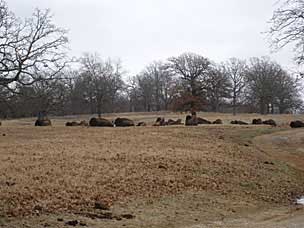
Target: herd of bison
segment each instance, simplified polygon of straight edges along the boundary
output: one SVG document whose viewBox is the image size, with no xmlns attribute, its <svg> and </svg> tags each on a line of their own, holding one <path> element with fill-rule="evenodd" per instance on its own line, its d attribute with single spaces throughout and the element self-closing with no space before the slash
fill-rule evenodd
<svg viewBox="0 0 304 228">
<path fill-rule="evenodd" d="M 103 127 L 121 127 L 142 126 L 147 126 L 146 122 L 140 122 L 136 124 L 133 120 L 126 118 L 117 118 L 113 121 L 104 118 L 98 117 L 96 118 L 94 117 L 90 119 L 89 124 L 85 121 L 77 122 L 75 121 L 66 123 L 66 126 L 80 126 Z M 195 126 L 205 124 L 223 124 L 223 122 L 220 118 L 212 122 L 197 116 L 195 112 L 192 112 L 191 115 L 187 115 L 184 124 L 181 119 L 174 120 L 170 119 L 166 121 L 165 118 L 158 117 L 153 125 L 154 126 L 182 125 L 191 126 Z M 263 121 L 262 119 L 253 119 L 252 125 L 264 125 L 277 126 L 276 122 L 271 119 Z M 40 118 L 35 121 L 35 126 L 51 126 L 51 120 L 45 117 L 46 118 Z M 304 122 L 297 120 L 291 122 L 290 125 L 291 128 L 304 128 Z M 238 125 L 249 125 L 249 123 L 239 120 L 235 120 L 230 122 L 231 124 Z"/>
</svg>

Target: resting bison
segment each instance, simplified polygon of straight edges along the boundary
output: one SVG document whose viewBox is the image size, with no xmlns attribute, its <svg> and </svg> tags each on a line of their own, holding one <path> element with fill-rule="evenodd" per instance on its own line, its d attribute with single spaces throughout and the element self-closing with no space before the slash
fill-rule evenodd
<svg viewBox="0 0 304 228">
<path fill-rule="evenodd" d="M 213 124 L 223 124 L 222 120 L 220 119 L 218 119 L 214 121 Z"/>
<path fill-rule="evenodd" d="M 270 119 L 268 120 L 266 120 L 262 122 L 262 123 L 266 125 L 277 126 L 276 122 L 274 120 Z"/>
<path fill-rule="evenodd" d="M 209 121 L 205 119 L 198 117 L 197 118 L 197 123 L 200 124 L 212 124 L 211 121 Z"/>
<path fill-rule="evenodd" d="M 292 121 L 290 124 L 290 127 L 293 128 L 304 128 L 304 122 L 297 120 L 296 121 Z"/>
<path fill-rule="evenodd" d="M 263 123 L 264 122 L 260 119 L 253 119 L 252 124 L 255 125 L 262 125 Z"/>
<path fill-rule="evenodd" d="M 93 127 L 114 127 L 113 123 L 110 121 L 106 119 L 100 118 L 96 118 L 94 117 L 90 119 L 89 125 Z"/>
<path fill-rule="evenodd" d="M 144 122 L 140 122 L 135 126 L 146 126 L 148 125 Z"/>
<path fill-rule="evenodd" d="M 231 124 L 240 125 L 248 125 L 248 123 L 242 121 L 234 120 L 236 121 L 231 121 Z"/>
<path fill-rule="evenodd" d="M 180 119 L 175 120 L 177 121 L 170 119 L 165 123 L 168 125 L 181 125 L 182 124 L 182 120 Z"/>
<path fill-rule="evenodd" d="M 78 123 L 79 122 L 74 121 L 72 122 L 68 122 L 67 121 L 66 126 L 88 126 L 88 123 L 86 121 L 82 121 Z"/>
<path fill-rule="evenodd" d="M 51 121 L 49 119 L 45 118 L 46 119 L 37 119 L 35 123 L 35 126 L 51 126 Z"/>
<path fill-rule="evenodd" d="M 154 126 L 165 126 L 166 125 L 165 120 L 164 118 L 158 117 L 156 121 L 153 125 Z"/>
<path fill-rule="evenodd" d="M 115 126 L 118 127 L 128 127 L 135 126 L 134 122 L 132 120 L 125 118 L 117 118 L 114 122 Z"/>
<path fill-rule="evenodd" d="M 187 115 L 186 118 L 185 125 L 188 126 L 197 126 L 198 124 L 197 119 L 195 115 L 189 116 L 191 115 Z"/>
</svg>

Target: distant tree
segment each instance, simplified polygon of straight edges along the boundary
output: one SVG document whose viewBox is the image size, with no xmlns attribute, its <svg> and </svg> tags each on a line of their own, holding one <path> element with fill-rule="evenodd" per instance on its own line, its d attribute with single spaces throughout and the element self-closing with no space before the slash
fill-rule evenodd
<svg viewBox="0 0 304 228">
<path fill-rule="evenodd" d="M 251 104 L 259 106 L 259 113 L 264 114 L 270 113 L 274 111 L 274 107 L 278 107 L 282 113 L 289 109 L 295 109 L 300 105 L 299 84 L 297 79 L 293 79 L 280 65 L 272 61 L 268 58 L 251 58 L 249 66 L 246 76 L 247 87 L 246 85 L 247 93 L 247 98 Z"/>
<path fill-rule="evenodd" d="M 159 111 L 162 109 L 167 110 L 172 97 L 172 92 L 171 94 L 173 83 L 173 76 L 171 71 L 168 65 L 161 62 L 152 62 L 154 63 L 147 65 L 138 77 L 140 87 L 144 87 L 142 86 L 147 85 L 149 86 L 145 88 L 146 92 L 150 91 L 151 98 L 150 102 L 153 107 L 153 110 Z"/>
<path fill-rule="evenodd" d="M 271 25 L 269 32 L 274 49 L 280 49 L 284 47 L 288 44 L 294 44 L 294 50 L 296 53 L 295 60 L 300 64 L 304 63 L 304 0 L 286 0 L 274 11 L 273 16 L 270 21 Z"/>
<path fill-rule="evenodd" d="M 66 45 L 68 41 L 65 30 L 57 27 L 53 24 L 51 15 L 49 10 L 44 11 L 36 9 L 32 17 L 24 20 L 17 18 L 14 14 L 10 12 L 4 0 L 0 0 L 0 86 L 4 86 L 13 91 L 19 85 L 28 86 L 33 84 L 38 81 L 54 79 L 63 70 L 66 65 Z"/>
<path fill-rule="evenodd" d="M 210 61 L 206 58 L 202 56 L 196 54 L 190 53 L 185 53 L 177 57 L 173 57 L 169 58 L 170 67 L 174 74 L 175 74 L 181 78 L 181 79 L 187 83 L 187 86 L 190 91 L 191 95 L 195 97 L 197 96 L 201 96 L 203 91 L 203 83 L 207 76 L 208 71 L 210 67 Z"/>
<path fill-rule="evenodd" d="M 215 112 L 219 112 L 220 105 L 222 104 L 224 99 L 226 98 L 230 98 L 230 94 L 231 84 L 227 73 L 224 66 L 219 65 L 215 65 L 209 70 L 208 75 L 206 82 L 206 91 L 207 91 L 206 95 L 208 102 L 211 107 L 211 110 Z"/>
<path fill-rule="evenodd" d="M 244 91 L 245 85 L 246 85 L 245 81 L 246 71 L 247 66 L 246 65 L 246 61 L 240 60 L 236 58 L 233 58 L 229 59 L 225 64 L 225 69 L 227 76 L 228 76 L 231 83 L 231 91 L 233 110 L 233 114 L 236 115 L 236 110 L 237 106 L 241 100 L 241 97 Z"/>
<path fill-rule="evenodd" d="M 94 103 L 98 115 L 101 115 L 109 105 L 113 105 L 115 99 L 119 92 L 123 87 L 122 75 L 123 75 L 122 67 L 120 62 L 115 62 L 109 58 L 107 61 L 102 61 L 97 54 L 85 54 L 81 59 L 82 71 L 81 75 L 85 90 L 83 96 L 93 105 Z M 113 106 L 109 111 L 109 112 L 113 110 Z"/>
</svg>

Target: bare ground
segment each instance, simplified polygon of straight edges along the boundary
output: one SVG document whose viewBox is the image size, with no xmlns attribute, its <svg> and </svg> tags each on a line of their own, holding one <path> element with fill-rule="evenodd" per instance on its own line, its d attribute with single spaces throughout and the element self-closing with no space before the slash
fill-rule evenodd
<svg viewBox="0 0 304 228">
<path fill-rule="evenodd" d="M 287 131 L 286 123 L 292 119 L 303 119 L 303 116 L 278 116 L 272 117 L 280 124 L 279 128 L 250 126 L 232 126 L 226 124 L 233 119 L 249 120 L 257 116 L 243 115 L 235 118 L 229 115 L 203 115 L 203 117 L 213 120 L 221 117 L 226 125 L 214 126 L 186 127 L 182 126 L 157 128 L 158 127 L 114 128 L 88 128 L 84 127 L 68 128 L 63 126 L 67 119 L 83 119 L 88 117 L 55 118 L 53 127 L 39 128 L 32 127 L 32 119 L 6 121 L 0 129 L 0 227 L 64 227 L 65 222 L 72 219 L 82 220 L 90 227 L 120 227 L 239 227 L 243 224 L 262 225 L 274 225 L 277 219 L 282 218 L 281 225 L 291 217 L 295 222 L 303 210 L 292 205 L 293 200 L 304 193 L 303 158 L 303 130 Z M 109 203 L 113 219 L 92 219 L 92 215 L 97 216 L 106 213 L 93 208 L 95 201 Z M 157 115 L 164 115 L 176 118 L 182 115 L 161 113 L 150 115 L 125 115 L 137 121 L 146 121 L 151 124 Z M 125 214 L 135 215 L 133 219 L 120 218 Z"/>
</svg>

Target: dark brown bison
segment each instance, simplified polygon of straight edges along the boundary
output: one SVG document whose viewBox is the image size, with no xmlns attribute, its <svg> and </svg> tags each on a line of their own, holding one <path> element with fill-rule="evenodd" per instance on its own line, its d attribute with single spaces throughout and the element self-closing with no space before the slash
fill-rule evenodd
<svg viewBox="0 0 304 228">
<path fill-rule="evenodd" d="M 253 125 L 262 125 L 263 123 L 262 119 L 253 119 L 252 122 Z"/>
<path fill-rule="evenodd" d="M 168 125 L 181 125 L 182 124 L 182 120 L 180 119 L 175 120 L 177 121 L 170 119 L 165 123 Z"/>
<path fill-rule="evenodd" d="M 242 121 L 236 120 L 234 121 L 229 122 L 232 124 L 239 125 L 248 125 L 248 123 Z"/>
<path fill-rule="evenodd" d="M 50 120 L 47 118 L 43 118 L 45 119 L 37 119 L 35 123 L 35 126 L 51 126 L 52 125 Z"/>
<path fill-rule="evenodd" d="M 198 124 L 197 119 L 195 115 L 189 116 L 191 115 L 187 115 L 186 117 L 185 124 L 187 126 L 197 126 Z"/>
<path fill-rule="evenodd" d="M 223 124 L 222 120 L 220 119 L 218 119 L 214 121 L 213 124 Z"/>
<path fill-rule="evenodd" d="M 165 119 L 160 117 L 158 117 L 156 121 L 153 125 L 154 126 L 165 126 L 166 124 Z"/>
<path fill-rule="evenodd" d="M 73 121 L 72 122 L 68 122 L 67 121 L 66 126 L 88 126 L 88 123 L 86 121 L 82 121 L 78 123 L 79 122 Z"/>
<path fill-rule="evenodd" d="M 292 121 L 290 124 L 290 127 L 293 128 L 304 128 L 304 122 L 297 120 L 296 121 Z"/>
<path fill-rule="evenodd" d="M 268 120 L 266 120 L 262 122 L 264 125 L 277 126 L 276 122 L 274 120 L 270 119 Z"/>
<path fill-rule="evenodd" d="M 144 122 L 140 122 L 135 126 L 146 126 L 148 125 Z"/>
<path fill-rule="evenodd" d="M 202 124 L 212 124 L 211 121 L 209 121 L 200 117 L 197 117 L 197 122 L 199 125 Z"/>
<path fill-rule="evenodd" d="M 116 118 L 114 122 L 115 126 L 118 127 L 128 127 L 135 126 L 134 122 L 132 120 L 125 118 Z"/>
<path fill-rule="evenodd" d="M 102 118 L 98 118 L 92 117 L 94 118 L 91 118 L 89 122 L 89 126 L 96 127 L 114 127 L 113 123 L 110 121 L 106 119 Z"/>
</svg>

